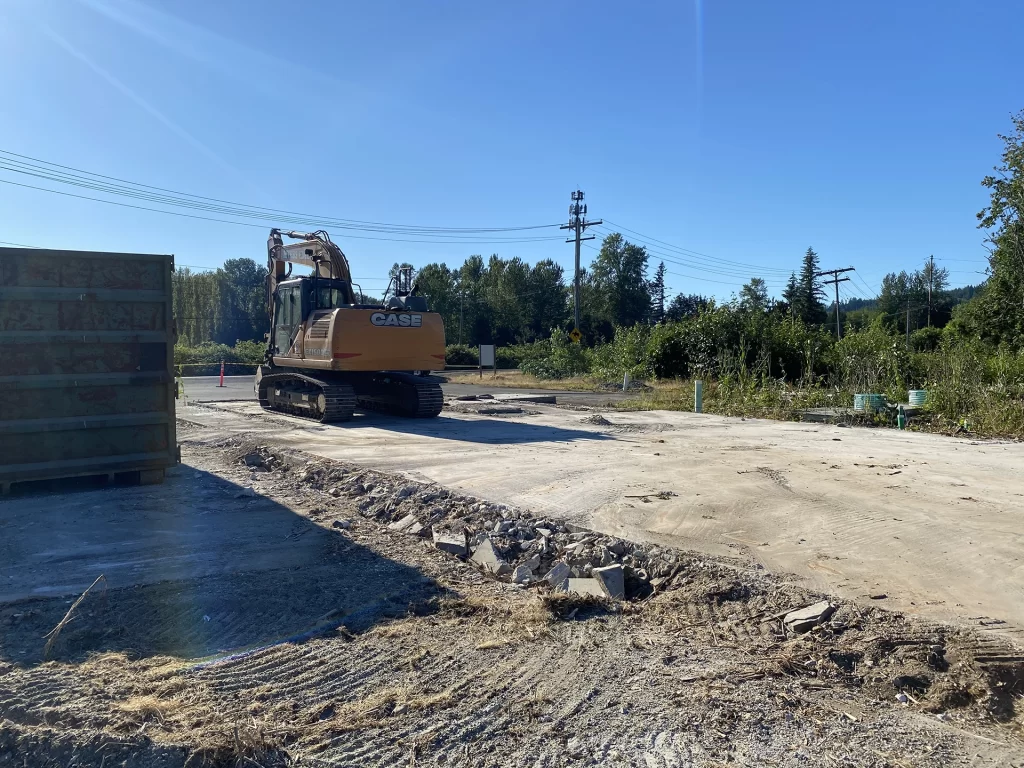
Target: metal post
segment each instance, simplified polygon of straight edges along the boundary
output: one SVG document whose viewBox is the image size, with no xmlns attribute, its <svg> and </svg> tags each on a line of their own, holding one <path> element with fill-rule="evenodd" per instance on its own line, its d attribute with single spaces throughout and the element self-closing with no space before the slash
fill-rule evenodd
<svg viewBox="0 0 1024 768">
<path fill-rule="evenodd" d="M 702 413 L 703 409 L 702 397 L 703 393 L 702 381 L 697 379 L 694 383 L 695 389 L 694 412 L 697 413 Z"/>
</svg>

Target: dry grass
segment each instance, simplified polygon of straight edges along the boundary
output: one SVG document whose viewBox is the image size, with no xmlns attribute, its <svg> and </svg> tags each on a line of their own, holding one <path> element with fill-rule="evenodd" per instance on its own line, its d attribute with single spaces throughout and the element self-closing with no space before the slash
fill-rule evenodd
<svg viewBox="0 0 1024 768">
<path fill-rule="evenodd" d="M 454 701 L 454 695 L 461 686 L 457 686 L 438 692 L 415 691 L 412 686 L 392 686 L 379 689 L 358 700 L 333 705 L 333 713 L 329 719 L 324 719 L 317 730 L 324 734 L 329 733 L 334 734 L 348 732 L 381 725 L 388 718 L 429 709 L 448 706 Z M 322 716 L 322 708 L 318 715 Z"/>
<path fill-rule="evenodd" d="M 540 379 L 534 376 L 517 371 L 498 371 L 496 375 L 485 371 L 482 378 L 475 372 L 447 372 L 443 375 L 452 383 L 465 384 L 475 384 L 483 386 L 499 386 L 503 387 L 592 392 L 597 389 L 598 382 L 594 379 L 580 378 L 558 379 Z"/>
<path fill-rule="evenodd" d="M 140 724 L 148 720 L 156 720 L 163 724 L 168 716 L 179 710 L 182 706 L 182 702 L 175 700 L 159 698 L 153 695 L 135 696 L 128 700 L 115 705 L 116 710 L 125 714 Z"/>
</svg>

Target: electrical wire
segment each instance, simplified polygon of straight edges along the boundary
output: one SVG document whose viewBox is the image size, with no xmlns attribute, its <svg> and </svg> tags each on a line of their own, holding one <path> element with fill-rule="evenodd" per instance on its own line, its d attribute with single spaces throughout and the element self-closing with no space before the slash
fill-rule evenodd
<svg viewBox="0 0 1024 768">
<path fill-rule="evenodd" d="M 98 198 L 16 182 L 0 178 L 0 183 L 47 192 L 63 196 L 103 203 L 116 206 L 159 213 L 187 218 L 235 225 L 265 230 L 268 225 L 202 216 L 175 211 L 171 211 Z M 538 240 L 558 240 L 562 238 L 491 239 L 459 240 L 393 238 L 346 234 L 349 239 L 410 243 L 459 244 L 493 244 L 531 242 Z"/>
<path fill-rule="evenodd" d="M 712 256 L 663 241 L 617 224 L 607 219 L 604 219 L 605 224 L 615 228 L 632 234 L 642 241 L 647 241 L 689 257 L 706 260 L 712 264 L 722 266 L 726 265 L 746 269 L 755 269 L 763 272 L 774 272 L 788 276 L 793 270 L 781 268 L 769 267 L 730 260 Z"/>
<path fill-rule="evenodd" d="M 444 227 L 398 224 L 332 217 L 245 204 L 143 184 L 54 163 L 0 149 L 0 169 L 115 195 L 119 195 L 179 207 L 186 207 L 245 218 L 256 218 L 312 225 L 316 223 L 343 229 L 359 230 L 379 233 L 458 238 L 486 234 L 555 228 L 560 225 L 551 224 L 505 227 Z M 557 235 L 546 239 L 560 239 Z"/>
<path fill-rule="evenodd" d="M 732 281 L 726 281 L 700 277 L 671 271 L 666 269 L 666 273 L 674 276 L 688 279 L 720 284 L 735 286 L 739 280 L 745 279 L 743 278 L 738 278 Z M 597 247 L 585 242 L 584 246 L 592 250 L 599 251 L 601 249 Z"/>
</svg>

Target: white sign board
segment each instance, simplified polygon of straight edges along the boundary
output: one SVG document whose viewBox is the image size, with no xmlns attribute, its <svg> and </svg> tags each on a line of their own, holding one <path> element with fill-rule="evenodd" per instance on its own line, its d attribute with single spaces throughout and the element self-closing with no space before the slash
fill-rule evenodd
<svg viewBox="0 0 1024 768">
<path fill-rule="evenodd" d="M 479 345 L 479 363 L 480 367 L 495 367 L 495 345 Z"/>
</svg>

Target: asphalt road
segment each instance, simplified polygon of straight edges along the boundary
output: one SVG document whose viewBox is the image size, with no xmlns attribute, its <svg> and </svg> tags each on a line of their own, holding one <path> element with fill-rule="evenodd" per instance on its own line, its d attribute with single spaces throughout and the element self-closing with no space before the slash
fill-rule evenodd
<svg viewBox="0 0 1024 768">
<path fill-rule="evenodd" d="M 559 403 L 602 406 L 622 400 L 625 395 L 615 392 L 580 392 L 555 390 L 501 387 L 488 386 L 486 373 L 480 384 L 446 383 L 441 386 L 447 398 L 484 392 L 492 394 L 518 394 L 531 393 L 547 395 L 555 395 Z M 218 384 L 219 378 L 215 376 L 208 377 L 186 377 L 182 379 L 185 395 L 190 402 L 246 401 L 256 400 L 253 385 L 254 380 L 253 376 L 225 376 L 223 389 Z"/>
</svg>

